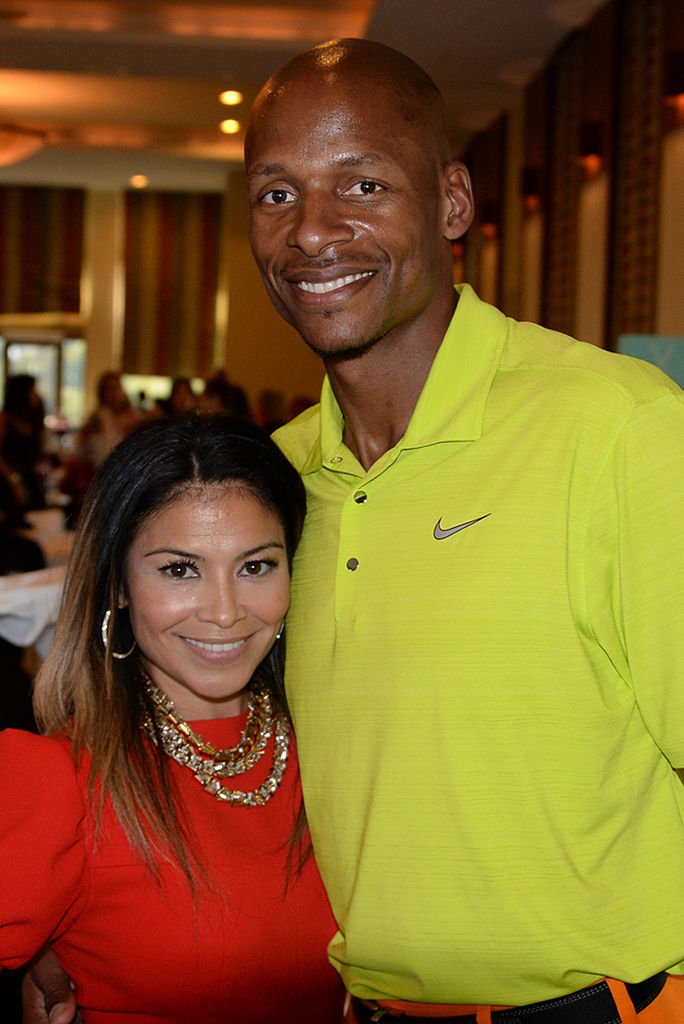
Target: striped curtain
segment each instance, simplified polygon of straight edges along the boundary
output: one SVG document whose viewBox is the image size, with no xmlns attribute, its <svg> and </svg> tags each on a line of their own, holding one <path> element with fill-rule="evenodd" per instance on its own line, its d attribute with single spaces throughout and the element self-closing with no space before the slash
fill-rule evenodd
<svg viewBox="0 0 684 1024">
<path fill-rule="evenodd" d="M 171 376 L 206 376 L 212 369 L 215 329 L 215 314 L 219 267 L 222 196 L 211 194 L 130 191 L 126 196 L 125 282 L 126 287 L 123 366 L 125 372 Z"/>
<path fill-rule="evenodd" d="M 84 189 L 4 186 L 0 190 L 0 313 L 80 312 L 80 283 L 83 253 Z"/>
</svg>

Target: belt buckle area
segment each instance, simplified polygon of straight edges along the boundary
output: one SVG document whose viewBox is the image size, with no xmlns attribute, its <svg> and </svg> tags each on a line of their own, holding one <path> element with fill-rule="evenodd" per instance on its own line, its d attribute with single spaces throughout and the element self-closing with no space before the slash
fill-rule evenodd
<svg viewBox="0 0 684 1024">
<path fill-rule="evenodd" d="M 387 1018 L 387 1020 L 398 1019 L 400 1015 L 392 1013 L 389 1009 L 380 1006 L 376 1003 L 368 1003 L 367 1007 L 371 1013 L 369 1020 L 372 1022 L 381 1022 Z"/>
</svg>

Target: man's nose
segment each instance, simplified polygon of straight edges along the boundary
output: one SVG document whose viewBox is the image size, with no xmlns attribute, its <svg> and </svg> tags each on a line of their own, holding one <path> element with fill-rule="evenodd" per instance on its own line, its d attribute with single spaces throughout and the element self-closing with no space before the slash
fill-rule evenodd
<svg viewBox="0 0 684 1024">
<path fill-rule="evenodd" d="M 317 256 L 330 246 L 352 240 L 354 236 L 354 230 L 345 215 L 345 210 L 342 202 L 337 196 L 314 193 L 302 198 L 297 206 L 287 240 L 289 245 L 298 248 L 308 256 Z"/>
</svg>

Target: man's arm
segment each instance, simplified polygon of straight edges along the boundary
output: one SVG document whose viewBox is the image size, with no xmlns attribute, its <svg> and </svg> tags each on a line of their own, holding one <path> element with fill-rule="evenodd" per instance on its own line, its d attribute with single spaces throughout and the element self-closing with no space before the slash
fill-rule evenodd
<svg viewBox="0 0 684 1024">
<path fill-rule="evenodd" d="M 23 1024 L 75 1024 L 78 1020 L 76 1001 L 71 981 L 62 968 L 56 955 L 50 947 L 46 947 L 39 955 L 35 957 L 26 973 L 22 986 Z"/>
</svg>

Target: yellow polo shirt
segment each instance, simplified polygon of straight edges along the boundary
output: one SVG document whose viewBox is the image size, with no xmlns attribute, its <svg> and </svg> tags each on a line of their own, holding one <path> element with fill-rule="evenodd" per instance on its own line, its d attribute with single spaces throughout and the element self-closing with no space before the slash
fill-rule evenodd
<svg viewBox="0 0 684 1024">
<path fill-rule="evenodd" d="M 505 317 L 462 285 L 458 307 L 403 439 L 366 473 L 341 440 L 343 419 L 326 380 L 318 406 L 278 433 L 278 442 L 303 475 L 309 498 L 309 515 L 296 563 L 288 631 L 287 678 L 315 852 L 340 928 L 329 954 L 354 995 L 432 1002 L 522 1004 L 574 991 L 606 975 L 635 982 L 666 968 L 684 972 L 684 792 L 674 768 L 684 764 L 684 403 L 679 388 L 655 368 Z"/>
</svg>

